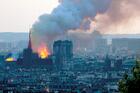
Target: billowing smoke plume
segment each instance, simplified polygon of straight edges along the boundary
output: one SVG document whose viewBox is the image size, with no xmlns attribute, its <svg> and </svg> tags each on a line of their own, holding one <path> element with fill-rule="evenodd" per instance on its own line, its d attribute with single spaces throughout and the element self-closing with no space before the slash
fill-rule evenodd
<svg viewBox="0 0 140 93">
<path fill-rule="evenodd" d="M 50 45 L 52 42 L 54 40 L 58 38 L 62 37 L 66 35 L 71 31 L 75 32 L 80 30 L 82 31 L 89 31 L 87 30 L 91 29 L 91 24 L 97 14 L 101 14 L 105 12 L 108 8 L 112 0 L 59 0 L 60 4 L 58 7 L 53 10 L 51 14 L 45 14 L 40 16 L 37 22 L 33 25 L 32 30 L 32 40 L 33 46 L 38 47 L 39 44 L 43 42 L 45 42 Z M 116 1 L 118 0 L 114 0 Z M 79 30 L 77 30 L 78 28 Z"/>
<path fill-rule="evenodd" d="M 112 0 L 111 4 L 107 11 L 105 12 L 107 13 L 97 15 L 96 17 L 97 25 L 97 29 L 98 29 L 104 33 L 115 33 L 119 34 L 140 33 L 139 30 L 140 32 L 140 27 L 138 26 L 140 23 L 139 21 L 140 17 L 140 0 Z"/>
</svg>

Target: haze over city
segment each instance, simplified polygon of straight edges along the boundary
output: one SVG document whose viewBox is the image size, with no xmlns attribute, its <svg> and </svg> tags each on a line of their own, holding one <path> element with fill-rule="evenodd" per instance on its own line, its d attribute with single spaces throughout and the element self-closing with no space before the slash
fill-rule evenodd
<svg viewBox="0 0 140 93">
<path fill-rule="evenodd" d="M 43 14 L 49 13 L 50 14 L 54 8 L 56 8 L 59 4 L 59 0 L 9 0 L 0 0 L 0 8 L 1 14 L 0 21 L 1 19 L 0 26 L 1 24 L 0 32 L 29 32 L 30 27 L 31 28 L 35 21 L 37 21 L 39 16 Z M 103 33 L 116 34 L 135 34 L 140 33 L 140 28 L 138 24 L 139 24 L 140 16 L 139 18 L 140 14 L 139 8 L 140 9 L 139 4 L 140 6 L 140 1 L 138 0 L 106 0 L 108 1 L 112 4 L 109 4 L 107 9 L 105 13 L 97 15 L 95 19 L 94 18 L 95 23 L 92 24 L 95 28 Z M 88 2 L 87 0 L 86 2 Z"/>
</svg>

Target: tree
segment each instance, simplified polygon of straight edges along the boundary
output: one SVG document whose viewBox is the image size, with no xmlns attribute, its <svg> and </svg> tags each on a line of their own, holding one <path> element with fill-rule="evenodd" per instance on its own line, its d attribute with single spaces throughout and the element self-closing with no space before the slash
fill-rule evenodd
<svg viewBox="0 0 140 93">
<path fill-rule="evenodd" d="M 137 64 L 133 67 L 132 74 L 134 76 L 130 77 L 126 74 L 124 75 L 123 79 L 119 81 L 119 89 L 120 93 L 136 93 L 133 91 L 137 91 L 137 93 L 140 93 L 140 60 L 137 60 L 136 63 Z"/>
</svg>

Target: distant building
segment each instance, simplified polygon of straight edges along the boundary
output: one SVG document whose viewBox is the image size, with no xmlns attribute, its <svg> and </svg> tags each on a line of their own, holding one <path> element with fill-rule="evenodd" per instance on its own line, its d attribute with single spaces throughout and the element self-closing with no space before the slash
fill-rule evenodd
<svg viewBox="0 0 140 93">
<path fill-rule="evenodd" d="M 140 39 L 130 38 L 119 38 L 117 39 L 112 39 L 112 47 L 117 48 L 124 48 L 124 47 L 137 52 L 138 51 L 140 51 Z"/>
<path fill-rule="evenodd" d="M 71 59 L 73 55 L 73 46 L 72 41 L 68 41 L 68 40 L 63 41 L 59 40 L 60 41 L 55 41 L 53 47 L 53 54 L 57 57 L 62 57 L 64 59 Z"/>
<path fill-rule="evenodd" d="M 116 69 L 121 69 L 122 67 L 123 60 L 121 58 L 117 58 L 115 64 Z"/>
<path fill-rule="evenodd" d="M 4 56 L 2 55 L 0 55 L 0 63 L 4 62 Z"/>
<path fill-rule="evenodd" d="M 105 70 L 110 70 L 111 68 L 111 60 L 108 55 L 106 55 L 105 62 Z"/>
<path fill-rule="evenodd" d="M 0 53 L 2 51 L 6 51 L 10 50 L 13 46 L 12 43 L 6 42 L 1 42 L 0 40 Z"/>
<path fill-rule="evenodd" d="M 61 65 L 62 65 L 64 61 L 71 59 L 73 56 L 73 45 L 72 41 L 64 40 L 66 41 L 57 40 L 59 41 L 55 41 L 53 45 L 53 54 L 55 57 L 55 61 L 56 63 L 55 64 L 60 66 Z"/>
<path fill-rule="evenodd" d="M 107 44 L 107 39 L 104 39 L 102 35 L 99 31 L 94 31 L 92 34 L 93 41 L 92 39 L 93 43 L 94 52 L 99 52 L 97 53 L 102 52 L 107 52 L 108 45 Z"/>
<path fill-rule="evenodd" d="M 107 44 L 107 40 L 102 38 L 98 38 L 96 39 L 95 40 L 95 46 L 94 44 L 95 48 L 95 52 L 107 52 L 108 48 Z"/>
</svg>

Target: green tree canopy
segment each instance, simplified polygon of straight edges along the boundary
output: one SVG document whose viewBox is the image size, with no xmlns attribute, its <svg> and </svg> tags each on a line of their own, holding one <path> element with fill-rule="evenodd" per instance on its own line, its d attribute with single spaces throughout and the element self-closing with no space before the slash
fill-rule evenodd
<svg viewBox="0 0 140 93">
<path fill-rule="evenodd" d="M 132 72 L 132 77 L 131 77 L 126 74 L 125 74 L 123 79 L 119 81 L 119 89 L 120 93 L 140 93 L 140 60 L 137 60 L 136 63 L 137 64 L 133 67 Z"/>
</svg>

